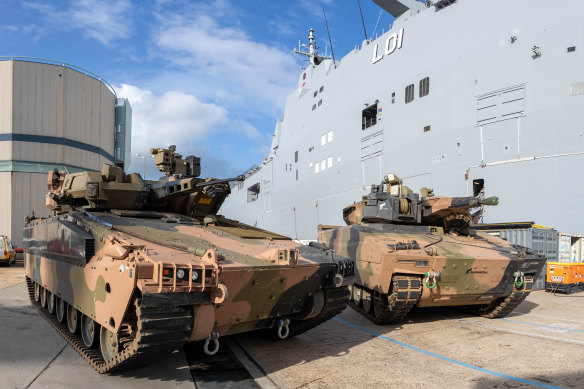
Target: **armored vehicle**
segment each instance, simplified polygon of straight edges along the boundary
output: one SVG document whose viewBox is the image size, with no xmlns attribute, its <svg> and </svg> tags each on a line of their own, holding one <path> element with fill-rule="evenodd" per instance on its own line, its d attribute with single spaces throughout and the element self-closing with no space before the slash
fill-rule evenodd
<svg viewBox="0 0 584 389">
<path fill-rule="evenodd" d="M 403 319 L 413 307 L 464 306 L 486 317 L 496 318 L 505 316 L 527 297 L 545 262 L 545 258 L 534 253 L 530 249 L 514 245 L 496 237 L 480 234 L 469 227 L 471 220 L 470 209 L 499 203 L 496 197 L 482 199 L 481 188 L 476 188 L 474 196 L 453 198 L 434 196 L 431 189 L 422 188 L 422 196 L 414 193 L 394 174 L 388 174 L 380 185 L 372 185 L 371 192 L 360 201 L 343 209 L 343 217 L 348 226 L 338 228 L 321 226 L 319 230 L 319 243 L 331 248 L 338 254 L 356 259 L 356 276 L 352 291 L 352 307 L 377 324 L 397 322 Z"/>
<path fill-rule="evenodd" d="M 349 286 L 354 276 L 354 262 L 323 248 L 304 246 L 285 237 L 217 216 L 216 212 L 230 191 L 229 182 L 237 179 L 200 179 L 200 159 L 192 156 L 183 159 L 172 146 L 168 149 L 151 149 L 156 165 L 167 175 L 163 181 L 145 183 L 139 174 L 125 174 L 120 167 L 105 165 L 100 173 L 91 171 L 72 174 L 55 171 L 48 175 L 47 205 L 55 214 L 49 218 L 28 220 L 24 230 L 25 270 L 29 294 L 34 306 L 95 370 L 104 373 L 142 365 L 159 356 L 161 352 L 178 348 L 187 342 L 200 340 L 207 354 L 212 355 L 219 350 L 219 336 L 261 329 L 280 339 L 299 334 L 342 312 L 349 300 Z"/>
</svg>

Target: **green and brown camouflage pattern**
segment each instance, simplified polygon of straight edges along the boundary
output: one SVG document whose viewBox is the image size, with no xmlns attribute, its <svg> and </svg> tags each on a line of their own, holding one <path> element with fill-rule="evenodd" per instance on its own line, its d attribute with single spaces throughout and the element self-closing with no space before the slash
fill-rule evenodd
<svg viewBox="0 0 584 389">
<path fill-rule="evenodd" d="M 365 291 L 368 297 L 383 302 L 394 293 L 396 276 L 404 276 L 416 290 L 412 295 L 411 305 L 421 307 L 483 305 L 487 306 L 502 301 L 513 293 L 522 280 L 535 279 L 542 269 L 545 259 L 530 250 L 489 235 L 476 232 L 468 227 L 472 217 L 468 210 L 486 204 L 493 205 L 497 203 L 496 198 L 482 199 L 474 197 L 454 198 L 435 196 L 421 197 L 401 187 L 401 180 L 391 173 L 380 186 L 373 185 L 371 194 L 363 197 L 362 201 L 346 207 L 344 211 L 345 227 L 321 227 L 319 231 L 319 242 L 333 249 L 336 254 L 356 259 L 355 292 Z M 367 313 L 374 316 L 373 308 L 366 304 Z"/>
<path fill-rule="evenodd" d="M 187 312 L 192 319 L 187 325 L 189 342 L 260 329 L 278 329 L 287 321 L 291 336 L 302 332 L 343 311 L 349 298 L 348 286 L 354 277 L 354 262 L 318 245 L 304 246 L 286 237 L 215 215 L 217 210 L 229 192 L 229 180 L 204 179 L 174 175 L 174 167 L 165 164 L 160 168 L 168 171 L 170 178 L 166 182 L 145 183 L 138 174 L 126 175 L 116 166 L 104 166 L 101 172 L 85 172 L 67 175 L 62 172 L 50 172 L 48 180 L 47 206 L 55 212 L 52 218 L 29 220 L 24 230 L 25 270 L 29 282 L 58 297 L 114 334 L 120 334 L 134 325 L 137 303 L 147 308 L 176 306 Z M 181 164 L 173 149 L 153 149 L 160 165 L 170 158 Z M 182 170 L 197 171 L 191 167 Z M 185 276 L 179 278 L 181 269 Z"/>
</svg>

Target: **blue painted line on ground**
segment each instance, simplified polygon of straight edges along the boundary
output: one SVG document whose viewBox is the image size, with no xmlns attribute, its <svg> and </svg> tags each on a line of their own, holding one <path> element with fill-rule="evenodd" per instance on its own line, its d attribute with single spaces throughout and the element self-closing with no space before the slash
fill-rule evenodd
<svg viewBox="0 0 584 389">
<path fill-rule="evenodd" d="M 367 329 L 348 322 L 342 319 L 336 317 L 332 319 L 354 328 L 382 339 L 401 346 L 435 358 L 461 366 L 503 378 L 539 387 L 551 389 L 563 389 L 563 387 L 551 385 L 517 377 L 498 372 L 462 362 L 454 359 L 437 354 L 428 351 L 376 333 Z"/>
<path fill-rule="evenodd" d="M 522 321 L 514 320 L 504 318 L 500 318 L 497 320 L 501 320 L 518 323 L 531 325 L 533 326 L 537 326 L 555 329 L 570 331 L 579 332 L 584 332 L 584 330 L 573 329 L 556 326 L 535 323 L 531 323 Z"/>
</svg>

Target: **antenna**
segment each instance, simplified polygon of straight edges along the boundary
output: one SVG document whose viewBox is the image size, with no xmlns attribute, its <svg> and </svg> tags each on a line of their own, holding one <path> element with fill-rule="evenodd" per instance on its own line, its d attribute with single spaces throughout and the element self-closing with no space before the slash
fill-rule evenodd
<svg viewBox="0 0 584 389">
<path fill-rule="evenodd" d="M 323 13 L 327 30 L 328 35 L 329 39 L 329 43 L 331 46 L 331 53 L 334 67 L 336 70 L 336 64 L 334 56 L 334 52 L 331 38 L 327 20 L 325 10 L 323 6 Z"/>
<path fill-rule="evenodd" d="M 359 0 L 357 0 L 358 2 L 360 12 L 362 21 L 363 27 L 365 38 L 365 40 L 368 40 L 366 30 L 363 16 L 362 11 Z"/>
</svg>

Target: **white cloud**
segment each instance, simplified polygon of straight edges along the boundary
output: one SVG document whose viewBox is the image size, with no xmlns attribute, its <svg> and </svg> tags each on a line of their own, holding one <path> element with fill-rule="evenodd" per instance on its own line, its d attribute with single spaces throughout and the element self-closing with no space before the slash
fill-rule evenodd
<svg viewBox="0 0 584 389">
<path fill-rule="evenodd" d="M 200 139 L 205 138 L 214 128 L 220 128 L 228 123 L 227 111 L 223 108 L 216 105 L 201 102 L 196 96 L 173 90 L 158 96 L 149 90 L 145 90 L 133 85 L 122 84 L 117 90 L 117 94 L 128 99 L 132 107 L 132 154 L 148 154 L 150 147 L 167 147 L 172 144 L 177 145 L 177 151 L 182 154 L 194 153 L 194 150 L 183 150 L 194 147 Z"/>
<path fill-rule="evenodd" d="M 80 29 L 85 36 L 96 40 L 103 44 L 107 45 L 118 39 L 123 39 L 128 37 L 130 33 L 131 17 L 131 4 L 129 0 L 79 0 L 69 2 L 68 6 L 62 8 L 58 8 L 50 3 L 40 2 L 27 2 L 22 5 L 26 8 L 32 9 L 44 14 L 47 23 L 58 29 L 63 30 Z"/>
<path fill-rule="evenodd" d="M 274 107 L 280 109 L 286 95 L 292 90 L 297 72 L 297 65 L 292 53 L 270 45 L 252 40 L 244 30 L 233 26 L 236 22 L 227 27 L 222 25 L 212 12 L 205 13 L 199 12 L 193 17 L 185 18 L 175 15 L 160 16 L 161 25 L 154 35 L 154 40 L 157 47 L 163 51 L 164 57 L 180 67 L 202 79 L 207 88 L 212 89 L 214 84 L 218 92 L 230 102 L 245 106 L 264 106 L 265 111 L 272 113 Z M 269 109 L 265 109 L 265 103 L 269 103 Z"/>
</svg>

